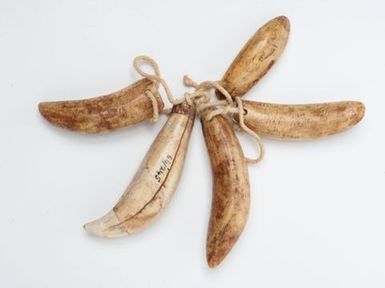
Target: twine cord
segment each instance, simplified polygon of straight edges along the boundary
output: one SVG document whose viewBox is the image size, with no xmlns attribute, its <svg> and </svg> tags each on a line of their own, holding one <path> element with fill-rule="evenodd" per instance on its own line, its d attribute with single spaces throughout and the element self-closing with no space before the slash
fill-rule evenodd
<svg viewBox="0 0 385 288">
<path fill-rule="evenodd" d="M 259 135 L 249 128 L 244 122 L 244 115 L 245 113 L 243 108 L 243 104 L 240 98 L 241 97 L 235 97 L 236 102 L 238 107 L 239 113 L 238 112 L 239 118 L 239 124 L 242 129 L 256 140 L 258 146 L 259 152 L 259 154 L 257 158 L 246 158 L 249 163 L 251 163 L 255 164 L 259 162 L 263 159 L 265 153 L 265 149 L 261 139 Z"/>
<path fill-rule="evenodd" d="M 239 128 L 251 136 L 256 140 L 259 152 L 257 158 L 251 158 L 245 157 L 246 161 L 254 164 L 260 162 L 264 156 L 265 152 L 264 146 L 259 135 L 249 128 L 244 121 L 244 113 L 243 104 L 239 96 L 233 99 L 226 89 L 221 85 L 219 81 L 205 81 L 200 83 L 194 82 L 187 74 L 183 78 L 183 82 L 186 87 L 191 87 L 195 89 L 193 92 L 185 92 L 183 97 L 178 99 L 174 97 L 166 81 L 161 76 L 159 67 L 155 60 L 147 56 L 138 56 L 133 60 L 133 65 L 136 71 L 143 77 L 153 82 L 159 90 L 159 86 L 162 86 L 168 100 L 173 105 L 177 105 L 185 102 L 194 107 L 199 117 L 204 117 L 205 121 L 210 121 L 214 116 L 221 115 L 228 118 L 228 116 L 238 114 L 238 124 L 233 117 L 230 118 L 235 128 L 239 125 Z M 151 101 L 153 109 L 153 114 L 152 121 L 155 122 L 159 120 L 159 110 L 156 98 L 150 90 L 146 90 L 145 94 Z M 225 98 L 224 100 L 212 100 L 212 90 L 219 90 Z M 153 70 L 154 74 L 150 74 L 143 71 L 141 67 L 141 63 L 147 63 Z M 170 113 L 170 109 L 160 111 L 167 114 Z"/>
<path fill-rule="evenodd" d="M 160 84 L 161 85 L 165 92 L 168 99 L 171 104 L 175 105 L 180 104 L 184 102 L 184 99 L 175 99 L 172 94 L 171 90 L 166 82 L 162 77 L 161 79 L 160 71 L 159 67 L 155 60 L 147 56 L 138 56 L 134 58 L 133 65 L 135 69 L 141 76 L 150 80 L 155 84 L 156 84 L 158 89 Z M 151 66 L 151 67 L 154 71 L 154 74 L 149 74 L 143 71 L 140 66 L 141 62 L 143 62 Z"/>
<path fill-rule="evenodd" d="M 146 90 L 144 93 L 144 95 L 148 97 L 151 101 L 153 110 L 153 116 L 151 120 L 150 121 L 155 123 L 156 122 L 159 120 L 159 113 L 158 104 L 157 100 L 154 95 L 151 91 L 152 90 Z"/>
</svg>

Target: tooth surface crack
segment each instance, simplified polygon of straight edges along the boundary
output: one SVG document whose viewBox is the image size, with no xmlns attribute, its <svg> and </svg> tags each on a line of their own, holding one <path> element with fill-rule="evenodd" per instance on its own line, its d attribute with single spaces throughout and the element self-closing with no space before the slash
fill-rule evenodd
<svg viewBox="0 0 385 288">
<path fill-rule="evenodd" d="M 186 132 L 189 128 L 190 124 L 190 121 L 194 121 L 195 120 L 189 118 L 183 131 L 182 135 L 179 140 L 177 148 L 175 153 L 175 157 L 174 157 L 169 169 L 168 169 L 167 173 L 162 182 L 157 190 L 151 198 L 138 212 L 131 216 L 110 227 L 110 229 L 113 228 L 120 226 L 129 221 L 133 218 L 140 214 L 158 195 L 163 186 L 164 188 L 165 186 L 165 182 L 166 182 L 176 160 L 178 156 L 182 141 L 183 141 Z M 184 117 L 188 117 L 187 115 Z"/>
</svg>

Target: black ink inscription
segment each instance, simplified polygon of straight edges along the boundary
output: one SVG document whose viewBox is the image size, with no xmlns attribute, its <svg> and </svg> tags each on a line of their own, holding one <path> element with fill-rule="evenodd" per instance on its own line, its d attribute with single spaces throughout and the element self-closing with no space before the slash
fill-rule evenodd
<svg viewBox="0 0 385 288">
<path fill-rule="evenodd" d="M 155 179 L 156 179 L 158 183 L 160 183 L 162 178 L 166 172 L 167 172 L 170 170 L 173 158 L 171 155 L 167 154 L 167 156 L 162 160 L 160 168 L 156 171 L 155 175 Z"/>
</svg>

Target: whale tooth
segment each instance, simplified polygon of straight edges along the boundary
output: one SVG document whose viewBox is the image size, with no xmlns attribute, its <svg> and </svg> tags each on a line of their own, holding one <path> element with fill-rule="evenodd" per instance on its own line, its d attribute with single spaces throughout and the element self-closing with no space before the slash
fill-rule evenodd
<svg viewBox="0 0 385 288">
<path fill-rule="evenodd" d="M 248 218 L 250 202 L 248 173 L 246 160 L 239 142 L 229 122 L 222 115 L 218 115 L 209 120 L 201 119 L 202 127 L 205 140 L 211 164 L 213 179 L 213 193 L 211 213 L 208 231 L 206 250 L 207 259 L 209 267 L 214 267 L 220 264 L 233 247 L 244 228 Z"/>
<path fill-rule="evenodd" d="M 158 111 L 162 111 L 165 106 L 158 92 L 156 85 L 151 81 L 144 78 L 129 86 L 114 93 L 103 96 L 81 100 L 65 101 L 45 102 L 39 103 L 39 110 L 43 117 L 53 124 L 60 127 L 75 131 L 86 133 L 96 133 L 105 132 L 119 128 L 130 126 L 153 118 L 153 104 L 151 98 L 146 95 L 146 91 L 150 91 L 157 103 L 158 107 Z"/>
<path fill-rule="evenodd" d="M 258 30 L 247 42 L 233 61 L 224 75 L 221 81 L 221 85 L 229 92 L 232 97 L 241 97 L 251 89 L 253 85 L 261 79 L 269 70 L 281 55 L 287 43 L 290 30 L 290 23 L 287 17 L 283 16 L 279 16 L 269 21 Z M 216 91 L 217 97 L 222 98 L 223 97 L 219 91 Z"/>
<path fill-rule="evenodd" d="M 296 140 L 312 139 L 332 135 L 341 132 L 350 128 L 359 122 L 363 117 L 365 113 L 365 107 L 363 103 L 356 101 L 346 101 L 316 104 L 292 105 L 284 105 L 264 103 L 253 101 L 248 101 L 242 100 L 243 106 L 245 111 L 244 122 L 250 129 L 261 135 L 279 139 L 298 139 Z"/>
<path fill-rule="evenodd" d="M 84 225 L 85 230 L 98 236 L 105 237 L 118 237 L 133 233 L 142 229 L 151 223 L 164 209 L 167 205 L 175 191 L 181 175 L 188 146 L 190 135 L 192 130 L 195 117 L 195 109 L 186 103 L 182 103 L 174 106 L 170 115 L 164 126 L 152 144 L 141 165 L 132 181 L 114 208 L 105 215 L 99 219 Z"/>
</svg>

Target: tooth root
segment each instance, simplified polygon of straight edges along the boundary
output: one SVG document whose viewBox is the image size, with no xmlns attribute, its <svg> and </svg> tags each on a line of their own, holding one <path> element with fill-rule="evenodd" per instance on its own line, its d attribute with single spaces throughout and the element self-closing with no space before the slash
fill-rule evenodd
<svg viewBox="0 0 385 288">
<path fill-rule="evenodd" d="M 230 93 L 232 97 L 241 97 L 250 90 L 252 86 L 262 78 L 269 70 L 281 55 L 287 43 L 290 30 L 290 24 L 288 19 L 284 16 L 279 16 L 269 21 L 256 32 L 247 42 L 229 67 L 221 81 L 222 86 Z M 217 97 L 222 98 L 223 97 L 219 91 L 216 91 Z"/>
<path fill-rule="evenodd" d="M 223 116 L 219 115 L 208 121 L 202 117 L 202 126 L 206 144 L 210 159 L 213 177 L 213 196 L 206 248 L 207 259 L 209 267 L 214 267 L 220 264 L 236 242 L 242 231 L 247 221 L 250 202 L 248 174 L 247 165 L 240 144 L 227 120 Z"/>
<path fill-rule="evenodd" d="M 254 131 L 259 134 L 278 139 L 298 139 L 296 140 L 312 139 L 332 135 L 346 130 L 352 127 L 356 124 L 363 118 L 365 111 L 365 107 L 361 102 L 353 101 L 347 101 L 328 103 L 297 105 L 283 105 L 264 103 L 253 101 L 243 101 L 243 108 L 247 111 L 244 117 L 245 124 Z"/>
<path fill-rule="evenodd" d="M 180 179 L 181 174 L 195 117 L 194 108 L 185 103 L 174 106 L 168 120 L 154 141 L 141 165 L 129 186 L 113 209 L 105 216 L 84 226 L 87 231 L 101 237 L 118 237 L 133 233 L 142 229 L 154 221 L 167 205 L 175 191 Z"/>
<path fill-rule="evenodd" d="M 39 110 L 42 116 L 54 125 L 71 130 L 86 133 L 99 133 L 133 125 L 152 118 L 153 116 L 153 105 L 151 99 L 145 95 L 145 91 L 151 91 L 157 102 L 158 110 L 162 111 L 164 107 L 163 102 L 154 83 L 146 79 L 142 79 L 123 89 L 108 95 L 82 100 L 47 102 L 43 102 L 39 104 Z"/>
</svg>

